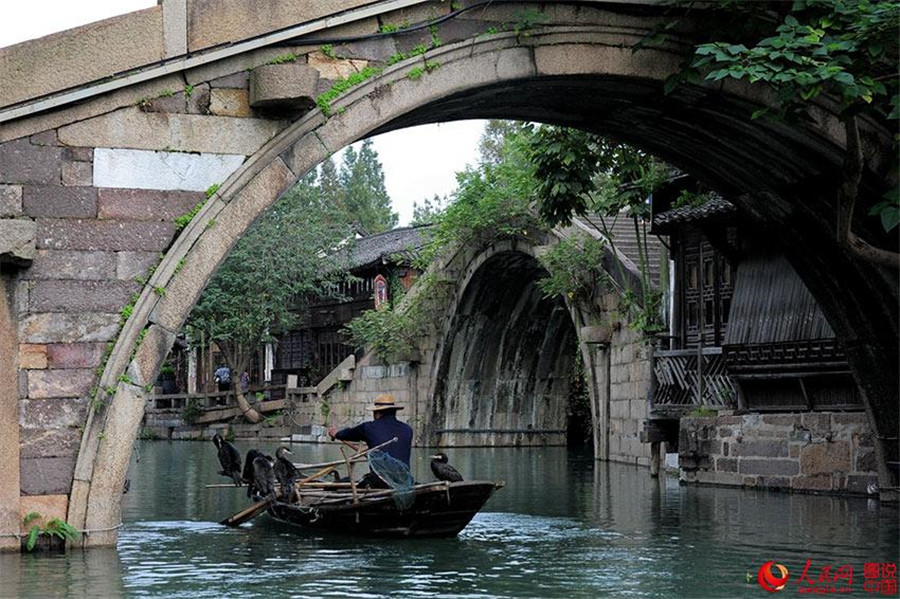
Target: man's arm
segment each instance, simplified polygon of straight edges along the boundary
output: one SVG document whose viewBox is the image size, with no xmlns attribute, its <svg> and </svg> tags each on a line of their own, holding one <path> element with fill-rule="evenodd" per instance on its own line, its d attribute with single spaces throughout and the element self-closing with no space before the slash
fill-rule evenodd
<svg viewBox="0 0 900 599">
<path fill-rule="evenodd" d="M 334 425 L 328 431 L 330 437 L 333 439 L 349 441 L 365 441 L 366 439 L 365 423 L 362 423 L 357 426 L 338 430 Z"/>
</svg>

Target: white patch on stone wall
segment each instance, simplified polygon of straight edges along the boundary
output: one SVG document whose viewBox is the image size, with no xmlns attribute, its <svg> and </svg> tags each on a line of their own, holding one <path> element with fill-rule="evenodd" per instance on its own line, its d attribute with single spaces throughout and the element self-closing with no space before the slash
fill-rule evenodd
<svg viewBox="0 0 900 599">
<path fill-rule="evenodd" d="M 222 154 L 196 154 L 125 149 L 95 148 L 94 153 L 93 185 L 97 187 L 166 190 L 204 191 L 214 184 L 221 183 L 240 167 L 246 158 L 242 155 Z"/>
</svg>

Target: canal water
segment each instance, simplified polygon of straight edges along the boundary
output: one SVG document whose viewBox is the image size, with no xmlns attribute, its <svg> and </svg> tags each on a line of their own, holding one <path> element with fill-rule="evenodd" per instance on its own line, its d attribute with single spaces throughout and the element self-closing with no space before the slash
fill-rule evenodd
<svg viewBox="0 0 900 599">
<path fill-rule="evenodd" d="M 864 590 L 863 564 L 898 562 L 898 509 L 869 500 L 729 489 L 680 486 L 675 478 L 651 479 L 646 468 L 600 463 L 564 448 L 447 449 L 450 460 L 468 479 L 504 480 L 506 484 L 456 539 L 375 540 L 303 531 L 260 517 L 236 530 L 215 523 L 247 504 L 243 489 L 207 489 L 206 485 L 221 482 L 213 443 L 139 441 L 130 472 L 130 490 L 124 498 L 124 520 L 117 549 L 68 552 L 66 556 L 0 555 L 0 597 L 385 597 L 760 597 L 769 595 L 756 582 L 759 567 L 770 559 L 789 568 L 790 581 L 780 597 L 800 595 L 796 581 L 810 559 L 809 577 L 817 580 L 822 567 L 853 567 L 853 596 L 876 596 Z M 295 445 L 293 460 L 306 463 L 324 461 L 339 455 L 337 446 Z M 431 480 L 426 449 L 413 448 L 413 468 L 418 480 Z M 251 445 L 238 442 L 243 452 Z"/>
</svg>

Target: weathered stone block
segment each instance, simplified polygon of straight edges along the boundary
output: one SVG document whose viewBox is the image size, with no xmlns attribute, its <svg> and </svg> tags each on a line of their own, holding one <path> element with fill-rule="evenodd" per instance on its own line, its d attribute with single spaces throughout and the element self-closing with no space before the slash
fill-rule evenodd
<svg viewBox="0 0 900 599">
<path fill-rule="evenodd" d="M 61 180 L 61 151 L 59 147 L 36 146 L 31 144 L 26 140 L 20 139 L 0 144 L 0 183 L 32 184 L 39 185 L 59 185 Z"/>
<path fill-rule="evenodd" d="M 27 186 L 23 188 L 23 205 L 25 213 L 29 216 L 34 217 L 67 218 L 94 218 L 97 214 L 97 190 L 93 187 Z"/>
<path fill-rule="evenodd" d="M 36 256 L 36 239 L 38 227 L 34 221 L 23 219 L 0 219 L 0 262 L 25 265 L 33 261 Z"/>
<path fill-rule="evenodd" d="M 98 148 L 95 153 L 94 174 L 94 186 L 102 187 L 169 190 L 206 191 L 211 185 L 225 181 L 244 161 L 244 155 L 226 154 L 191 154 L 180 152 L 160 152 L 126 149 L 112 149 Z"/>
<path fill-rule="evenodd" d="M 30 308 L 36 312 L 80 311 L 87 312 L 116 312 L 128 303 L 132 295 L 140 289 L 140 285 L 133 281 L 92 281 L 48 280 L 35 282 L 30 297 Z"/>
<path fill-rule="evenodd" d="M 125 149 L 189 152 L 229 155 L 251 155 L 283 128 L 285 123 L 273 120 L 195 115 L 189 114 L 149 113 L 133 108 L 116 111 L 60 128 L 60 139 L 70 145 L 95 146 L 94 168 L 96 185 L 114 187 L 139 187 L 132 185 L 108 185 L 96 182 L 99 152 L 115 152 Z"/>
<path fill-rule="evenodd" d="M 316 73 L 317 77 L 312 80 L 313 86 L 311 89 L 315 89 L 315 83 L 319 77 L 329 80 L 335 80 L 344 79 L 355 73 L 362 71 L 368 65 L 368 61 L 362 60 L 331 58 L 326 56 L 321 52 L 313 52 L 307 55 L 307 60 L 308 68 L 312 70 Z M 251 74 L 251 91 L 253 86 L 253 77 Z M 282 65 L 271 65 L 274 66 L 284 66 Z M 288 64 L 297 64 L 295 63 L 285 63 Z"/>
<path fill-rule="evenodd" d="M 92 369 L 53 369 L 51 370 L 36 370 L 28 371 L 27 381 L 28 385 L 28 397 L 32 399 L 79 397 L 88 395 L 96 377 Z"/>
<path fill-rule="evenodd" d="M 824 433 L 830 429 L 830 415 L 826 413 L 803 413 L 801 416 L 801 420 L 802 426 L 814 433 Z"/>
<path fill-rule="evenodd" d="M 64 344 L 52 344 L 46 345 L 49 368 L 94 368 L 100 364 L 107 345 L 103 343 L 68 343 Z"/>
<path fill-rule="evenodd" d="M 214 89 L 219 88 L 242 89 L 246 89 L 248 86 L 250 72 L 246 71 L 240 71 L 240 72 L 218 78 L 209 82 L 210 87 Z"/>
<path fill-rule="evenodd" d="M 788 446 L 787 441 L 779 440 L 762 440 L 748 441 L 746 440 L 741 443 L 735 443 L 732 448 L 733 450 L 732 455 L 742 457 L 746 456 L 755 457 L 788 457 Z"/>
<path fill-rule="evenodd" d="M 212 89 L 210 92 L 209 113 L 215 115 L 219 116 L 240 117 L 253 117 L 253 112 L 250 105 L 248 90 L 243 89 L 233 89 L 223 88 L 221 89 Z"/>
<path fill-rule="evenodd" d="M 0 218 L 13 218 L 21 216 L 23 212 L 22 201 L 22 187 L 15 185 L 0 185 Z"/>
<path fill-rule="evenodd" d="M 98 215 L 100 219 L 148 220 L 171 221 L 178 217 L 191 211 L 194 206 L 206 200 L 205 194 L 201 192 L 183 191 L 169 191 L 138 189 L 115 189 L 103 188 L 98 191 Z"/>
<path fill-rule="evenodd" d="M 76 454 L 63 457 L 50 457 L 20 458 L 20 479 L 21 491 L 23 495 L 43 495 L 66 494 L 70 491 L 75 466 Z"/>
<path fill-rule="evenodd" d="M 147 277 L 149 274 L 149 269 L 156 264 L 159 258 L 159 254 L 154 252 L 136 252 L 124 251 L 116 253 L 116 278 L 123 280 L 132 280 L 136 277 Z"/>
<path fill-rule="evenodd" d="M 83 425 L 85 420 L 88 403 L 87 398 L 74 398 L 26 399 L 20 400 L 20 425 L 29 431 L 41 431 L 74 430 Z M 39 455 L 56 456 L 61 454 L 60 448 L 49 447 L 46 452 Z M 32 434 L 30 432 L 24 436 L 25 440 Z M 61 455 L 68 455 L 64 451 Z M 77 450 L 77 444 L 73 447 Z M 36 436 L 40 432 L 35 432 Z"/>
<path fill-rule="evenodd" d="M 44 369 L 48 367 L 48 352 L 47 345 L 43 344 L 19 344 L 18 367 L 21 369 Z"/>
<path fill-rule="evenodd" d="M 20 506 L 20 516 L 19 521 L 22 522 L 29 513 L 34 512 L 41 514 L 41 518 L 33 520 L 33 524 L 46 525 L 51 519 L 58 518 L 65 521 L 67 517 L 68 496 L 64 494 L 58 495 L 48 495 L 30 496 L 21 499 Z"/>
<path fill-rule="evenodd" d="M 319 71 L 315 68 L 298 62 L 260 66 L 251 73 L 249 84 L 249 105 L 255 108 L 263 108 L 308 109 L 314 107 L 319 75 Z M 348 74 L 356 72 L 356 68 L 348 68 Z M 352 61 L 332 61 L 342 63 L 349 63 Z"/>
<path fill-rule="evenodd" d="M 91 163 L 93 160 L 93 156 L 94 148 L 90 147 L 73 147 L 67 146 L 62 149 L 62 156 L 63 162 L 84 162 Z"/>
<path fill-rule="evenodd" d="M 832 478 L 830 474 L 820 474 L 816 475 L 808 476 L 803 475 L 794 477 L 791 482 L 791 487 L 796 490 L 819 491 L 828 491 L 832 489 Z"/>
<path fill-rule="evenodd" d="M 58 139 L 56 131 L 52 129 L 50 130 L 41 132 L 30 136 L 29 140 L 33 145 L 42 146 L 54 146 L 58 145 Z"/>
<path fill-rule="evenodd" d="M 790 478 L 775 476 L 766 476 L 758 478 L 758 486 L 770 489 L 787 489 L 791 488 L 791 480 Z"/>
<path fill-rule="evenodd" d="M 836 412 L 831 414 L 832 423 L 836 426 L 841 425 L 858 425 L 868 430 L 868 424 L 865 413 L 861 412 Z"/>
<path fill-rule="evenodd" d="M 764 424 L 772 425 L 780 427 L 790 427 L 797 424 L 798 415 L 792 414 L 767 414 L 762 416 L 762 420 Z"/>
<path fill-rule="evenodd" d="M 179 93 L 165 94 L 151 99 L 147 99 L 141 102 L 140 109 L 145 112 L 178 113 L 186 113 L 186 99 L 184 94 L 180 92 Z"/>
<path fill-rule="evenodd" d="M 27 343 L 63 343 L 86 342 L 104 342 L 113 339 L 118 330 L 119 315 L 115 313 L 72 313 L 68 314 L 48 313 L 27 315 L 19 320 L 19 341 Z"/>
<path fill-rule="evenodd" d="M 167 248 L 175 232 L 175 224 L 168 222 L 101 221 L 73 219 L 69 220 L 55 219 L 38 219 L 37 224 L 37 244 L 39 249 L 100 251 L 105 250 L 117 251 L 128 250 L 140 250 L 154 252 L 159 252 Z"/>
<path fill-rule="evenodd" d="M 801 451 L 800 462 L 803 473 L 807 475 L 828 474 L 839 472 L 847 473 L 851 470 L 850 457 L 850 446 L 848 442 L 842 441 L 838 442 L 815 444 L 804 447 Z"/>
<path fill-rule="evenodd" d="M 186 99 L 186 108 L 188 114 L 192 114 L 205 115 L 209 113 L 210 95 L 210 86 L 206 83 L 199 83 L 194 86 L 190 94 Z"/>
<path fill-rule="evenodd" d="M 739 461 L 739 473 L 747 475 L 781 475 L 788 476 L 798 474 L 800 470 L 800 467 L 796 460 L 780 459 L 758 459 L 744 458 Z"/>
<path fill-rule="evenodd" d="M 716 471 L 727 472 L 737 472 L 738 466 L 738 460 L 734 458 L 717 457 L 715 464 Z"/>
<path fill-rule="evenodd" d="M 93 168 L 91 162 L 63 162 L 61 173 L 63 186 L 91 186 L 93 183 Z"/>
<path fill-rule="evenodd" d="M 116 254 L 107 252 L 38 250 L 37 255 L 32 265 L 24 274 L 24 279 L 65 279 L 98 280 L 115 278 Z"/>
</svg>

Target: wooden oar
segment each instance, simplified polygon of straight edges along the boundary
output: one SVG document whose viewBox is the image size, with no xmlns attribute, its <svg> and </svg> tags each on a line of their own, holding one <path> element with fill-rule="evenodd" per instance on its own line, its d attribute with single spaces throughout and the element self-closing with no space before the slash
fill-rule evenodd
<svg viewBox="0 0 900 599">
<path fill-rule="evenodd" d="M 232 527 L 237 527 L 253 518 L 267 509 L 275 500 L 274 496 L 262 500 L 219 522 L 220 524 Z"/>
</svg>

